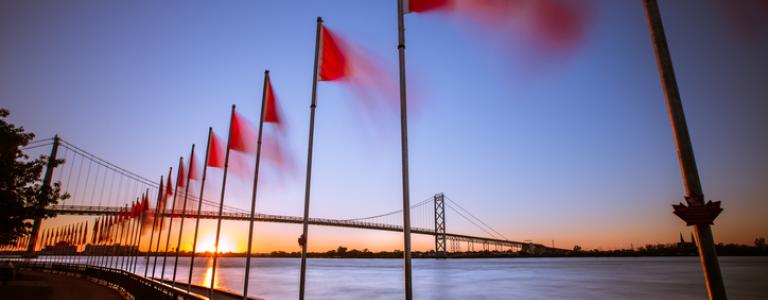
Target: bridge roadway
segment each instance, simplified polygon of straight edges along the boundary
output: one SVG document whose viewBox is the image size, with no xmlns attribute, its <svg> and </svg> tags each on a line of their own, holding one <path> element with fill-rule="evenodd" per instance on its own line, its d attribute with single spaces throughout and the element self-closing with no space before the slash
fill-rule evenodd
<svg viewBox="0 0 768 300">
<path fill-rule="evenodd" d="M 358 220 L 345 220 L 321 218 L 309 218 L 309 224 L 313 225 L 365 229 L 385 231 L 402 232 L 403 230 L 402 226 Z M 543 245 L 516 241 L 449 233 L 445 232 L 446 239 L 490 246 L 509 247 L 515 249 L 526 249 L 535 248 L 545 250 L 550 248 Z M 87 206 L 81 205 L 55 205 L 50 210 L 58 214 L 79 215 L 116 215 L 122 207 Z M 261 222 L 265 222 L 299 224 L 303 223 L 303 217 L 274 215 L 257 213 L 254 217 L 254 221 Z M 250 213 L 241 211 L 235 212 L 224 211 L 221 219 L 230 220 L 246 221 L 250 220 Z M 185 218 L 218 219 L 218 212 L 208 211 L 201 211 L 199 215 L 186 213 Z M 411 227 L 411 232 L 416 234 L 436 236 L 439 234 L 433 229 Z M 165 218 L 172 215 L 170 209 L 162 214 Z M 181 211 L 177 210 L 173 216 L 176 217 L 181 217 Z"/>
</svg>

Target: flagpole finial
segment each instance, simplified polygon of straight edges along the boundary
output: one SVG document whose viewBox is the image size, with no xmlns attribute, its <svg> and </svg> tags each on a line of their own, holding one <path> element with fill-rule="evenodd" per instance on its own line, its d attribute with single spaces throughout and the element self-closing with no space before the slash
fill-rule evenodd
<svg viewBox="0 0 768 300">
<path fill-rule="evenodd" d="M 265 69 L 265 74 L 269 74 L 270 70 L 269 72 L 269 69 Z"/>
<path fill-rule="evenodd" d="M 322 17 L 318 16 L 317 18 L 317 22 L 319 23 L 323 23 L 323 21 Z"/>
</svg>

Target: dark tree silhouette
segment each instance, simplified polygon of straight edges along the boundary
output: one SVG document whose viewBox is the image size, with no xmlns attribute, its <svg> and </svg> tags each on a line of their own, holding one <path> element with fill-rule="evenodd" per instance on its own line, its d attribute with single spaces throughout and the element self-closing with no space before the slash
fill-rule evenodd
<svg viewBox="0 0 768 300">
<path fill-rule="evenodd" d="M 59 182 L 54 183 L 52 187 L 42 186 L 41 174 L 47 163 L 47 156 L 42 156 L 32 161 L 21 149 L 33 139 L 35 135 L 24 131 L 23 127 L 18 127 L 7 122 L 5 118 L 11 113 L 6 109 L 0 108 L 0 245 L 5 245 L 13 243 L 19 238 L 30 233 L 34 220 L 38 218 L 47 218 L 56 215 L 44 209 L 49 206 L 69 197 L 66 193 L 62 194 Z M 54 166 L 63 163 L 62 159 L 53 162 Z"/>
</svg>

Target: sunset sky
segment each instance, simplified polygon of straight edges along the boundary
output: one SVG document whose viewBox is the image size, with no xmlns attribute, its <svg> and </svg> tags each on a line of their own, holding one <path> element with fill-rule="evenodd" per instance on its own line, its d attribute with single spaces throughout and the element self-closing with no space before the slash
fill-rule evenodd
<svg viewBox="0 0 768 300">
<path fill-rule="evenodd" d="M 608 249 L 675 241 L 681 231 L 688 238 L 690 230 L 673 214 L 671 205 L 682 201 L 683 185 L 642 1 L 585 1 L 582 34 L 563 49 L 539 49 L 526 37 L 498 38 L 504 33 L 440 14 L 411 14 L 406 16 L 408 81 L 410 102 L 409 129 L 412 203 L 442 192 L 510 239 L 558 246 Z M 258 120 L 264 69 L 268 69 L 285 121 L 293 170 L 264 169 L 256 207 L 262 213 L 296 216 L 302 215 L 316 16 L 322 16 L 328 26 L 376 60 L 396 81 L 397 61 L 396 1 L 328 1 L 231 1 L 210 3 L 174 1 L 1 1 L 0 10 L 0 106 L 11 110 L 10 121 L 44 138 L 57 135 L 111 162 L 154 181 L 177 164 L 179 155 L 188 156 L 191 143 L 204 150 L 208 126 L 225 138 L 231 104 L 252 121 Z M 724 211 L 713 226 L 716 242 L 751 243 L 757 237 L 768 237 L 768 134 L 768 58 L 768 15 L 739 6 L 729 7 L 721 1 L 664 1 L 660 4 L 706 198 L 723 201 Z M 318 92 L 311 216 L 344 219 L 376 215 L 401 208 L 399 119 L 396 109 L 367 107 L 362 95 L 339 83 L 320 82 Z M 309 251 L 324 251 L 342 245 L 356 249 L 390 250 L 402 247 L 401 234 L 329 227 L 311 227 Z M 257 223 L 254 238 L 257 253 L 275 250 L 298 251 L 299 225 Z M 250 177 L 232 178 L 225 204 L 244 209 L 250 208 Z M 225 221 L 223 246 L 234 251 L 245 251 L 247 224 Z M 448 213 L 447 231 L 483 235 L 478 229 Z M 221 172 L 211 170 L 206 196 L 218 200 Z M 202 221 L 201 247 L 206 248 L 215 230 L 215 222 Z M 428 237 L 414 236 L 416 250 L 432 249 L 434 241 Z M 48 224 L 75 222 L 83 218 L 64 216 Z M 185 238 L 183 247 L 190 248 L 191 235 Z"/>
</svg>

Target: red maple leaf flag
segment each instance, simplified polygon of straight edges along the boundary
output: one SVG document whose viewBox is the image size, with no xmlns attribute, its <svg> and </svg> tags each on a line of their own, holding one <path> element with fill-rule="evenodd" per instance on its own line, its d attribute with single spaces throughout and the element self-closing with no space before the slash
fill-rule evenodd
<svg viewBox="0 0 768 300">
<path fill-rule="evenodd" d="M 177 181 L 176 186 L 180 187 L 184 187 L 184 179 L 185 181 L 184 169 L 183 158 L 182 158 L 179 163 L 178 171 L 177 176 Z"/>
<path fill-rule="evenodd" d="M 221 144 L 220 140 L 216 134 L 212 132 L 210 143 L 210 148 L 208 152 L 207 165 L 211 167 L 222 168 L 224 167 L 224 157 L 223 148 Z"/>
<path fill-rule="evenodd" d="M 321 28 L 321 32 L 318 74 L 318 79 L 322 81 L 331 81 L 343 79 L 349 75 L 347 54 L 342 49 L 337 36 L 323 25 Z"/>
<path fill-rule="evenodd" d="M 277 108 L 276 98 L 273 89 L 271 85 L 271 81 L 268 76 L 267 78 L 265 94 L 265 103 L 264 122 L 279 124 L 281 123 L 281 119 L 278 107 Z"/>
</svg>

